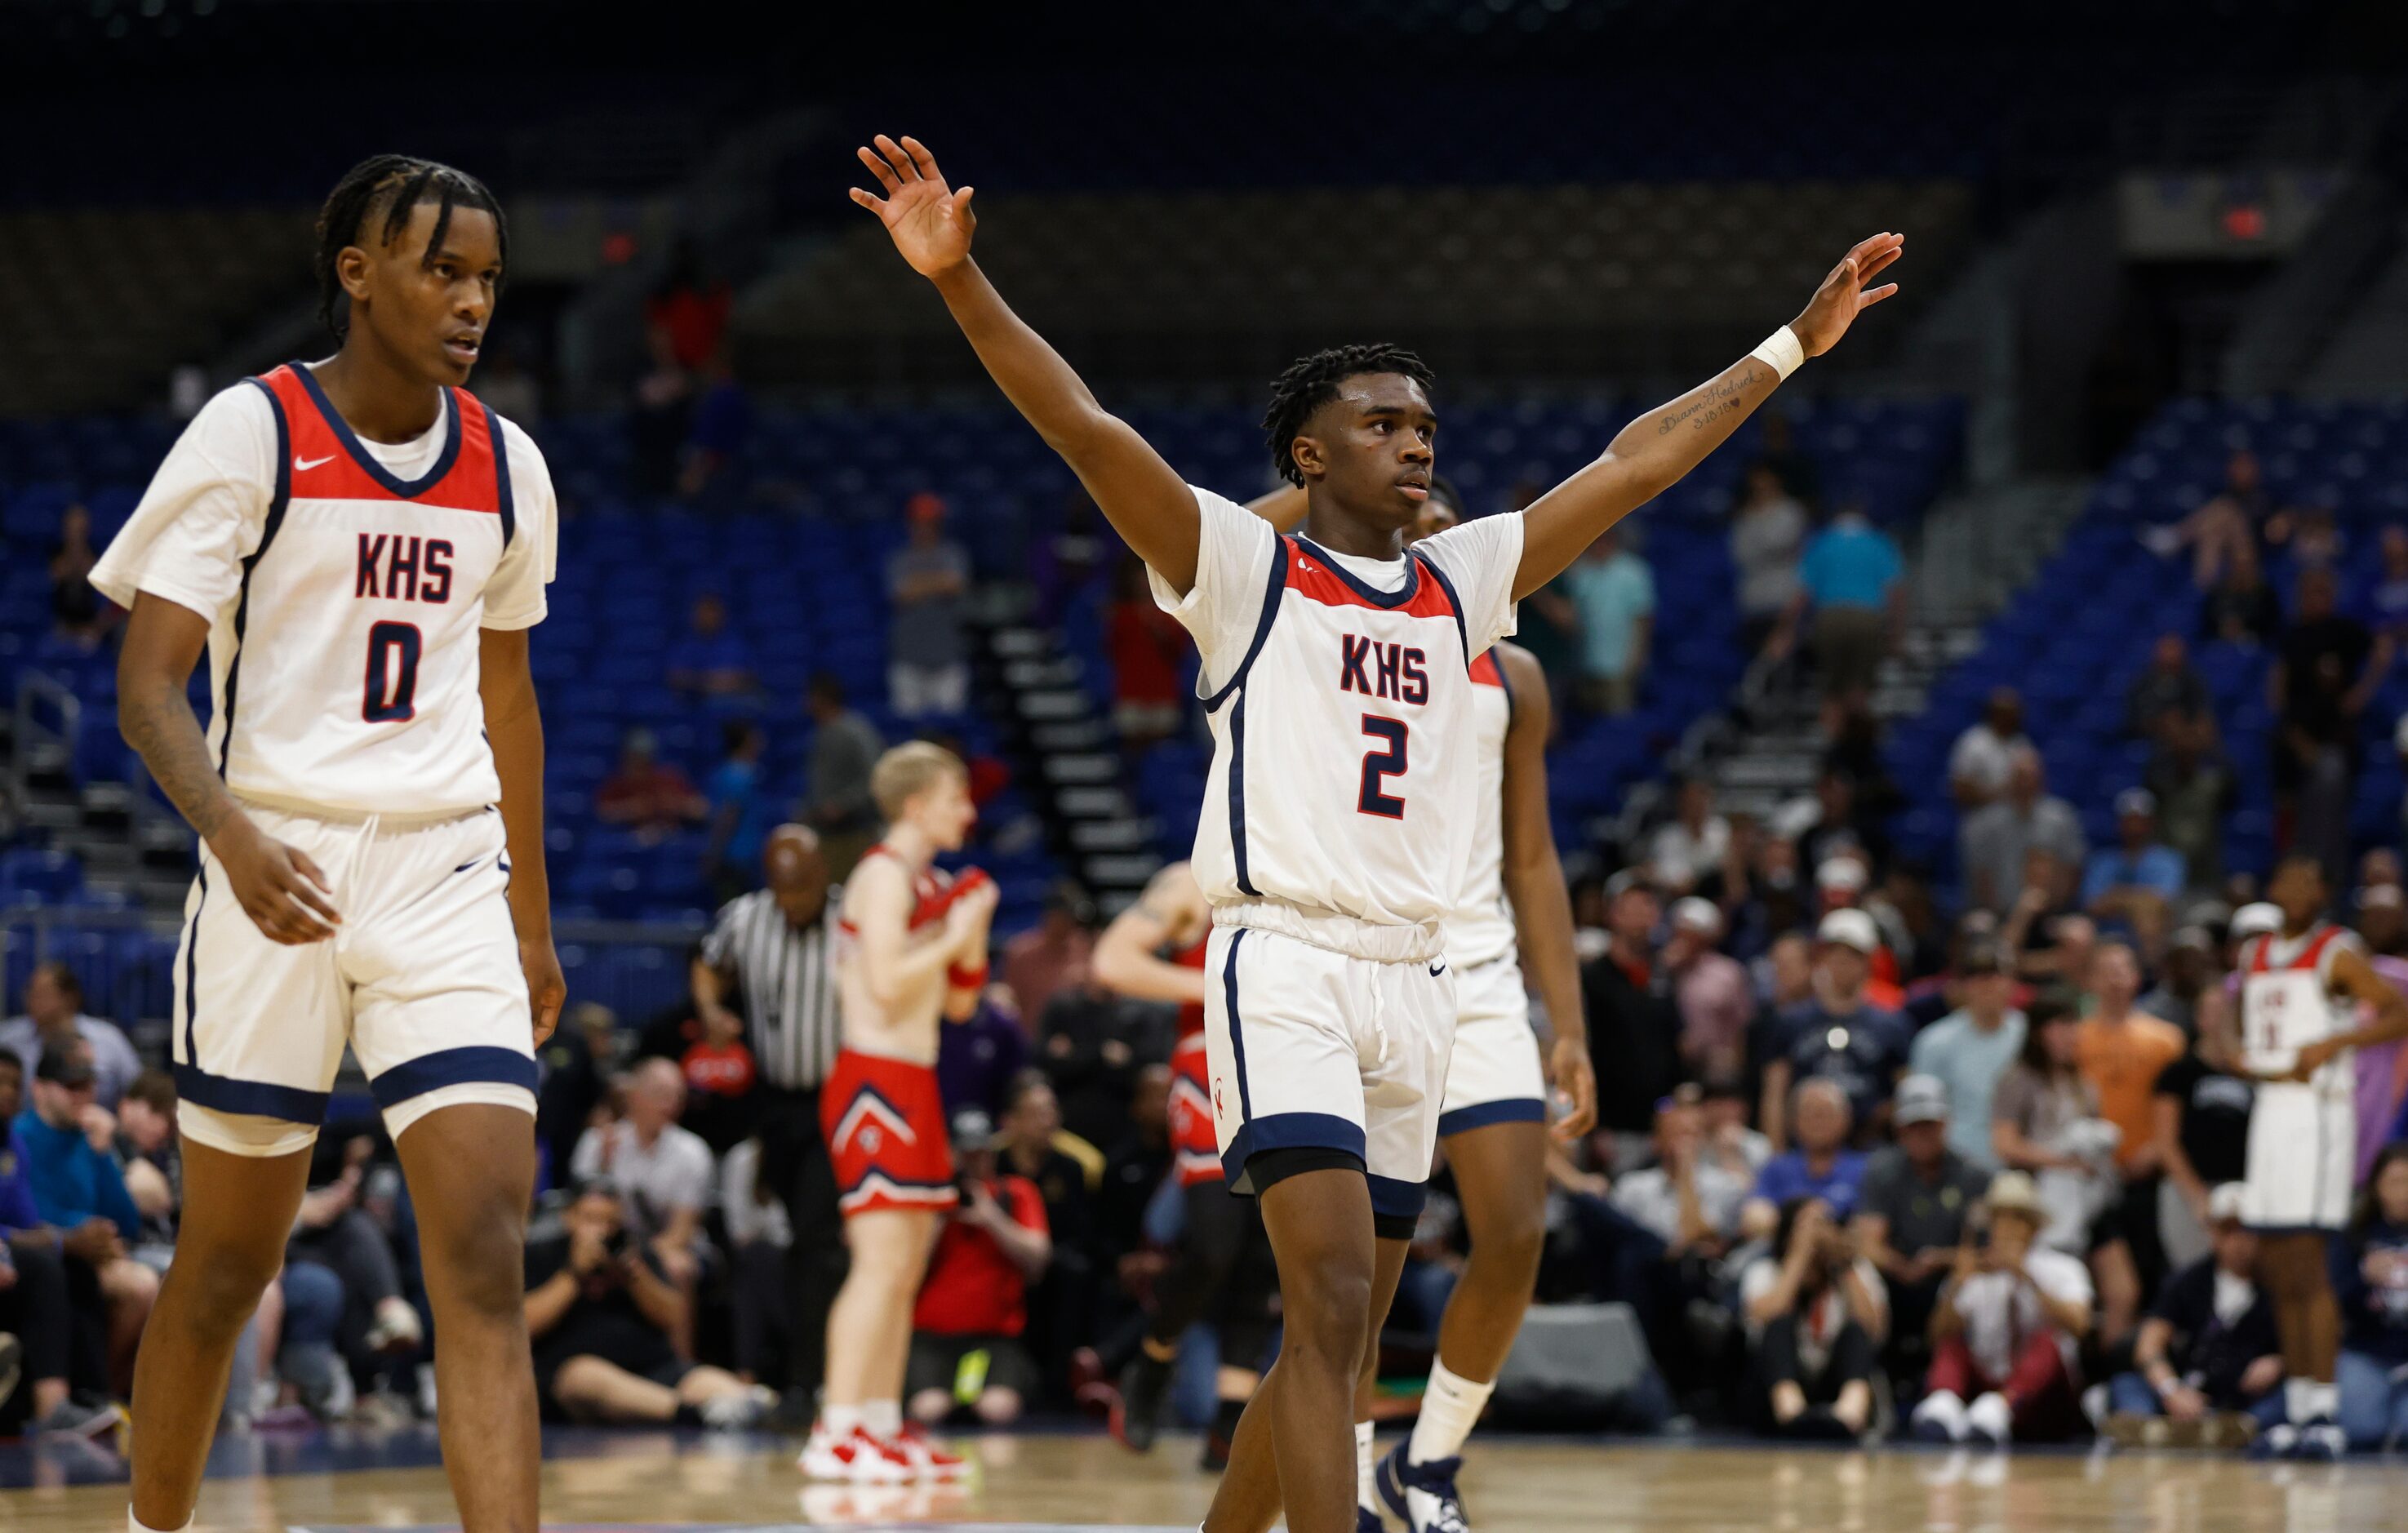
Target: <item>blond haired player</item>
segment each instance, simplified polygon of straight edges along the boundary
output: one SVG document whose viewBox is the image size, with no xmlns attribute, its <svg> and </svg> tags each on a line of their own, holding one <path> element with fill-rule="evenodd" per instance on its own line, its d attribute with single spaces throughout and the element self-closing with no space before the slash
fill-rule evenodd
<svg viewBox="0 0 2408 1533">
<path fill-rule="evenodd" d="M 964 763 L 940 747 L 918 741 L 886 752 L 871 771 L 871 792 L 889 827 L 852 872 L 839 905 L 838 968 L 843 1046 L 822 1096 L 822 1113 L 852 1254 L 851 1268 L 829 1313 L 822 1414 L 798 1459 L 811 1478 L 877 1483 L 957 1476 L 965 1464 L 924 1437 L 900 1412 L 914 1302 L 940 1222 L 957 1201 L 948 1129 L 935 1070 L 941 1016 L 968 1016 L 985 979 L 988 929 L 998 896 L 994 882 L 974 868 L 951 881 L 932 866 L 939 853 L 958 850 L 975 820 Z"/>
</svg>

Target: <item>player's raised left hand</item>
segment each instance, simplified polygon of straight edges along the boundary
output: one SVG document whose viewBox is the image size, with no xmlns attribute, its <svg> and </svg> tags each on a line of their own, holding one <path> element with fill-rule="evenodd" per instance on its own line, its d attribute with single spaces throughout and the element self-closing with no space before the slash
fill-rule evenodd
<svg viewBox="0 0 2408 1533">
<path fill-rule="evenodd" d="M 1597 1118 L 1597 1088 L 1592 1062 L 1584 1040 L 1561 1036 L 1553 1046 L 1550 1062 L 1553 1087 L 1569 1102 L 1567 1110 L 1552 1127 L 1556 1138 L 1566 1140 L 1577 1139 L 1593 1130 Z"/>
<path fill-rule="evenodd" d="M 905 261 L 922 275 L 934 279 L 968 258 L 976 220 L 969 205 L 975 189 L 968 185 L 956 191 L 949 187 L 927 148 L 909 136 L 898 141 L 882 134 L 856 153 L 886 193 L 885 198 L 860 188 L 851 189 L 852 200 L 879 215 Z"/>
<path fill-rule="evenodd" d="M 522 938 L 519 944 L 522 967 L 527 985 L 531 1005 L 534 1046 L 540 1048 L 554 1031 L 565 1002 L 566 980 L 552 938 L 547 935 L 537 938 Z"/>
<path fill-rule="evenodd" d="M 1840 340 L 1858 313 L 1898 292 L 1895 281 L 1872 287 L 1867 285 L 1902 255 L 1903 234 L 1883 233 L 1857 243 L 1829 273 L 1807 306 L 1789 324 L 1808 358 L 1825 353 Z"/>
</svg>

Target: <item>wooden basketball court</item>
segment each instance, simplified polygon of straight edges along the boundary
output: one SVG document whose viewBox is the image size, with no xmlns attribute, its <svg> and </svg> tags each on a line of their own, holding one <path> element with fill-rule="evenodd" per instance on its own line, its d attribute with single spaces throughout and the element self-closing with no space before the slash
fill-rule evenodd
<svg viewBox="0 0 2408 1533">
<path fill-rule="evenodd" d="M 2260 1466 L 2227 1458 L 2036 1453 L 2014 1456 L 1918 1452 L 1778 1452 L 1740 1446 L 1497 1440 L 1476 1441 L 1464 1483 L 1468 1506 L 1484 1533 L 1612 1533 L 1617 1530 L 1772 1533 L 2053 1533 L 2083 1527 L 2147 1533 L 2358 1533 L 2408 1526 L 2408 1462 L 2359 1461 L 2338 1467 Z M 771 1531 L 810 1526 L 897 1528 L 975 1522 L 996 1533 L 1059 1533 L 1071 1529 L 1193 1529 L 1206 1510 L 1214 1482 L 1195 1468 L 1193 1440 L 1170 1438 L 1149 1458 L 1133 1457 L 1099 1435 L 969 1439 L 978 1478 L 959 1490 L 866 1490 L 806 1485 L 785 1439 L 568 1432 L 555 1434 L 545 1476 L 545 1526 L 593 1533 L 651 1528 Z M 323 1533 L 455 1526 L 430 1429 L 366 1439 L 337 1431 L 302 1440 L 231 1439 L 222 1444 L 198 1514 L 205 1533 Z M 39 1443 L 0 1456 L 0 1527 L 110 1533 L 123 1526 L 122 1463 L 103 1447 Z"/>
</svg>

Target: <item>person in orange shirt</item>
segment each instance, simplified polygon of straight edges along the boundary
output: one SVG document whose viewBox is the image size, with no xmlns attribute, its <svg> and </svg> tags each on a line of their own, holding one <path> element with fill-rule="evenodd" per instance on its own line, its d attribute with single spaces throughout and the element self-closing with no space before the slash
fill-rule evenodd
<svg viewBox="0 0 2408 1533">
<path fill-rule="evenodd" d="M 2154 1126 L 2153 1089 L 2162 1069 L 2186 1053 L 2187 1042 L 2178 1027 L 2134 1007 L 2141 984 L 2140 962 L 2130 945 L 2112 940 L 2099 944 L 2090 963 L 2089 979 L 2096 1008 L 2079 1025 L 2076 1045 L 2077 1067 L 2098 1094 L 2100 1114 L 2121 1131 L 2114 1160 L 2125 1185 L 2121 1207 L 2113 1214 L 2132 1248 L 2145 1292 L 2153 1292 L 2164 1264 L 2157 1231 L 2157 1187 L 2162 1170 Z"/>
</svg>

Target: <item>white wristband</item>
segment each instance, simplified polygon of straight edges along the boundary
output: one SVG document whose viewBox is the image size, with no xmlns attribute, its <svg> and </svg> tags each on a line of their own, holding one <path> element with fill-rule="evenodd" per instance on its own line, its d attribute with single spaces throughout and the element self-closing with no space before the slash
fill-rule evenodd
<svg viewBox="0 0 2408 1533">
<path fill-rule="evenodd" d="M 1771 366 L 1781 380 L 1784 380 L 1806 360 L 1802 346 L 1790 327 L 1784 324 L 1750 352 L 1750 356 Z"/>
</svg>

